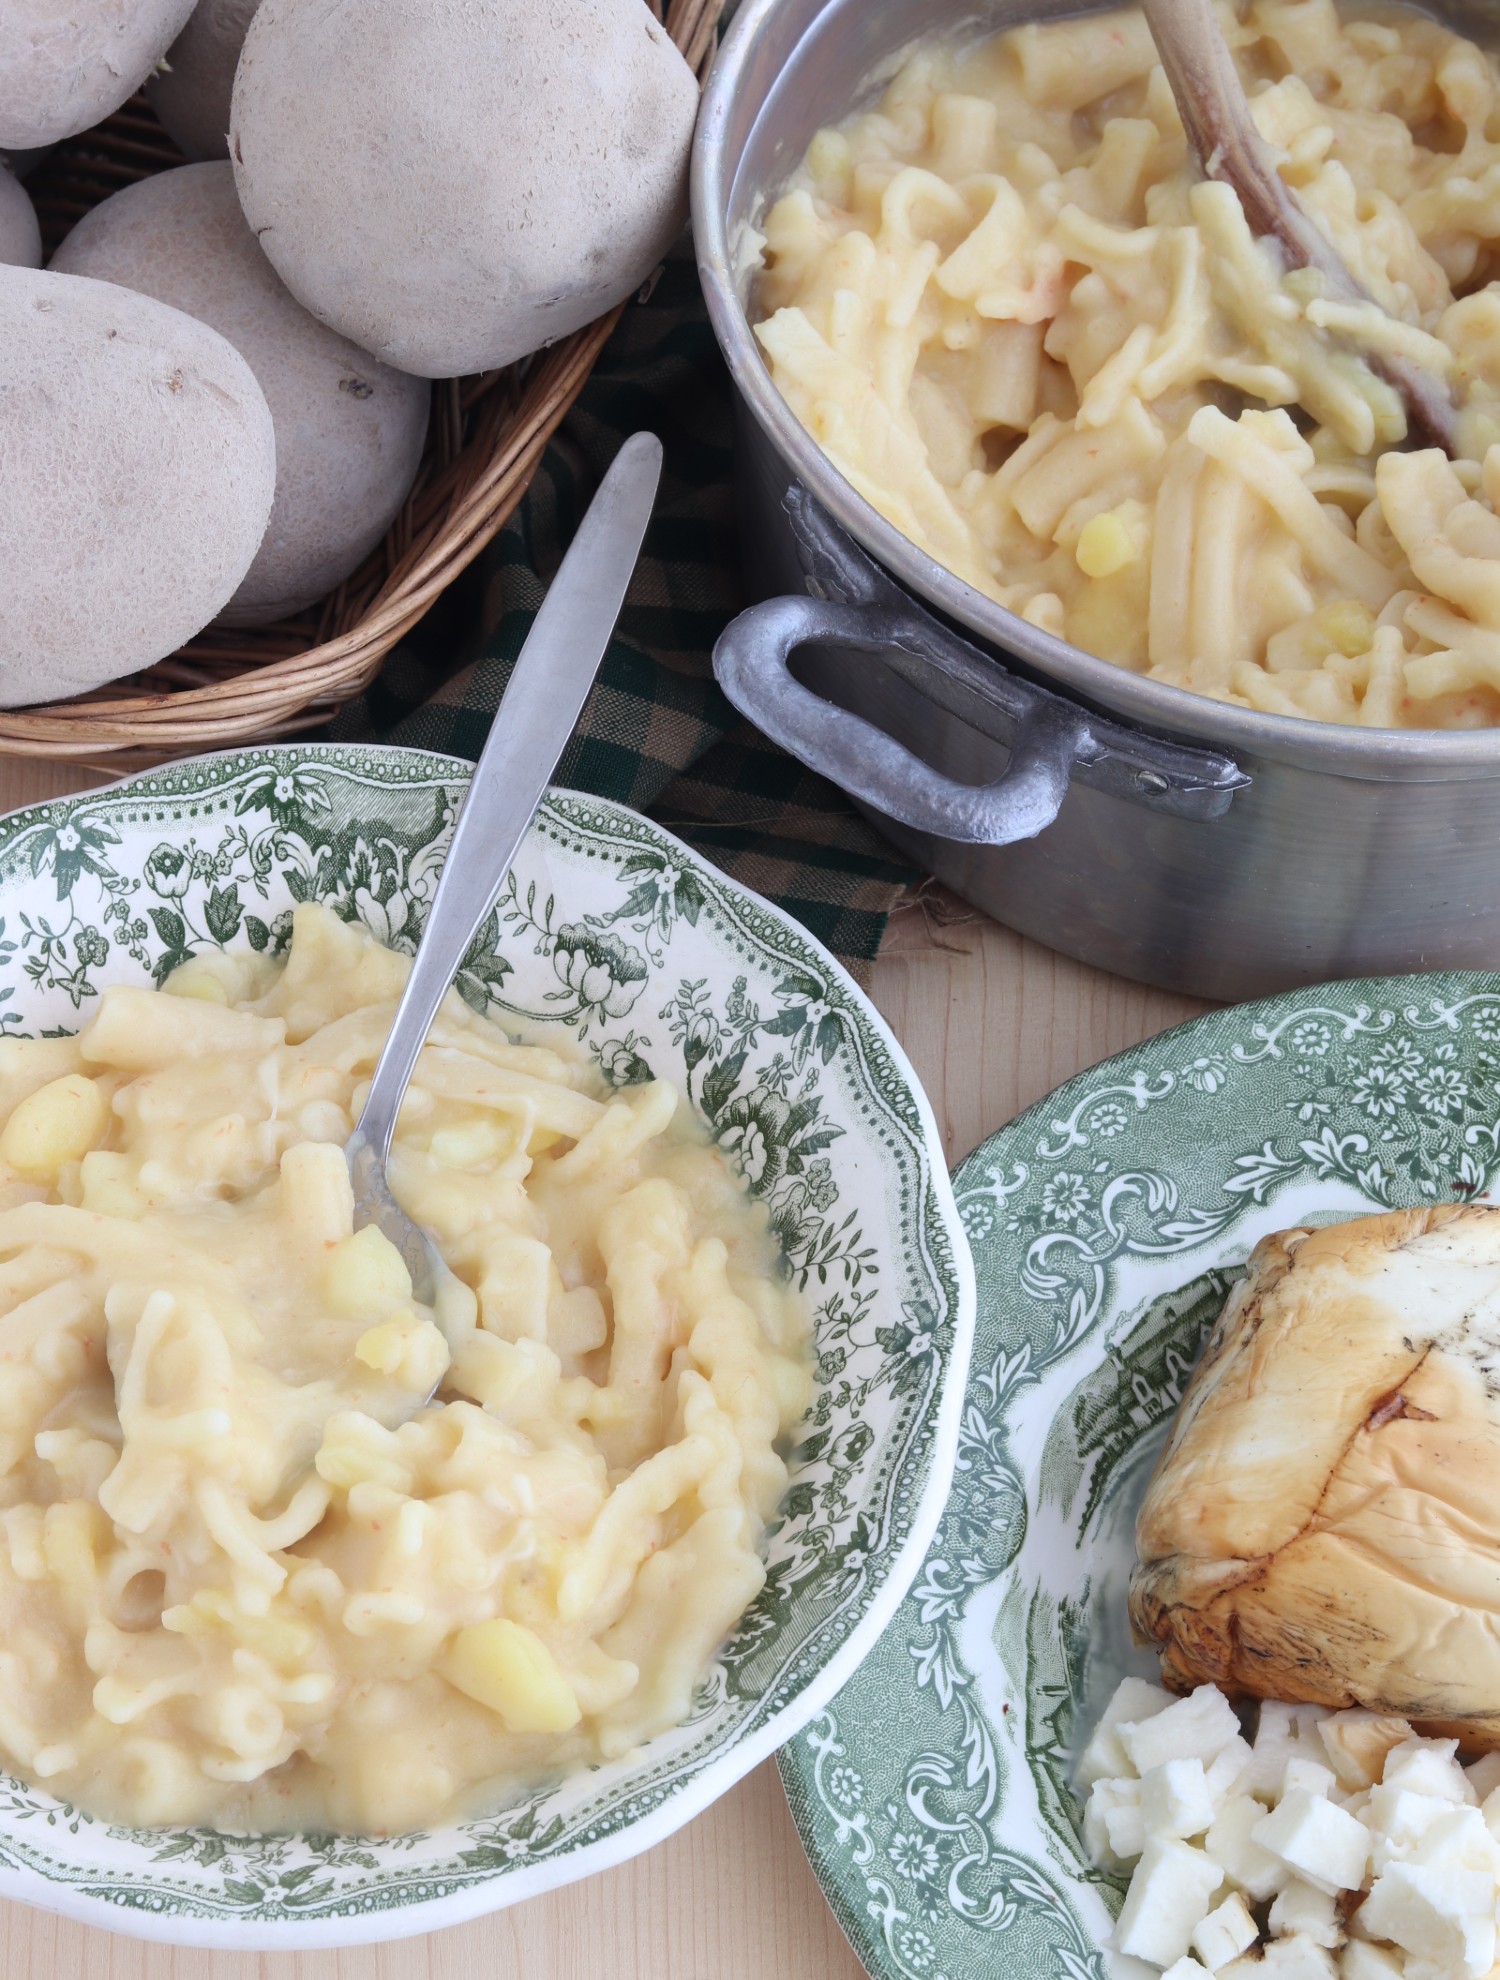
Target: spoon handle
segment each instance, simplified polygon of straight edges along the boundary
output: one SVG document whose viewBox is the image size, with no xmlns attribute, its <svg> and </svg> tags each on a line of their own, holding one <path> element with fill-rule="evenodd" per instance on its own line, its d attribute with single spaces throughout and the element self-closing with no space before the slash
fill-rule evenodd
<svg viewBox="0 0 1500 1980">
<path fill-rule="evenodd" d="M 1211 0 L 1141 0 L 1191 148 L 1205 176 L 1230 186 L 1238 196 L 1252 234 L 1278 242 L 1287 267 L 1314 267 L 1323 275 L 1326 294 L 1335 301 L 1369 303 L 1373 298 L 1349 270 L 1335 246 L 1281 178 L 1253 120 L 1240 77 Z M 1398 392 L 1406 409 L 1409 437 L 1420 444 L 1439 446 L 1451 456 L 1457 451 L 1453 403 L 1442 381 L 1403 357 L 1366 353 L 1366 362 Z"/>
<path fill-rule="evenodd" d="M 624 443 L 573 538 L 521 651 L 465 796 L 418 950 L 357 1127 L 384 1166 L 402 1099 L 431 1024 L 474 936 L 495 904 L 507 874 L 585 702 L 621 609 L 649 521 L 661 471 L 662 449 L 655 435 L 642 432 Z"/>
</svg>

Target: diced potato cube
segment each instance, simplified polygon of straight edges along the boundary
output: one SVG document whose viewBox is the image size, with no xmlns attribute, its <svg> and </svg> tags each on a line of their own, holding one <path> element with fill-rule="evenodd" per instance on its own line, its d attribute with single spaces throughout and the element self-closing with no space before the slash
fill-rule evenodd
<svg viewBox="0 0 1500 1980">
<path fill-rule="evenodd" d="M 1150 1770 L 1141 1780 L 1140 1803 L 1145 1834 L 1183 1839 L 1202 1834 L 1211 1824 L 1215 1812 L 1201 1760 L 1194 1759 L 1170 1760 Z"/>
<path fill-rule="evenodd" d="M 1489 1973 L 1494 1961 L 1496 1939 L 1494 1882 L 1480 1871 L 1442 1870 L 1404 1863 L 1392 1863 L 1376 1879 L 1360 1910 L 1361 1935 L 1388 1941 L 1421 1958 L 1464 1971 L 1474 1980 Z"/>
<path fill-rule="evenodd" d="M 448 1368 L 450 1360 L 448 1345 L 438 1328 L 412 1311 L 367 1329 L 355 1344 L 355 1357 L 364 1365 L 422 1394 L 431 1392 Z"/>
<path fill-rule="evenodd" d="M 1141 1808 L 1141 1784 L 1133 1778 L 1105 1779 L 1094 1782 L 1085 1807 L 1083 1831 L 1085 1844 L 1093 1861 L 1103 1869 L 1121 1869 L 1140 1855 L 1145 1843 L 1145 1829 Z"/>
<path fill-rule="evenodd" d="M 80 1168 L 80 1202 L 84 1209 L 99 1215 L 132 1220 L 140 1218 L 148 1208 L 145 1196 L 136 1186 L 137 1167 L 135 1158 L 122 1154 L 93 1149 L 84 1156 Z"/>
<path fill-rule="evenodd" d="M 85 1075 L 73 1072 L 51 1082 L 19 1101 L 0 1133 L 0 1157 L 28 1182 L 54 1182 L 62 1165 L 80 1160 L 103 1138 L 109 1119 L 109 1103 L 99 1085 Z"/>
<path fill-rule="evenodd" d="M 1236 1794 L 1227 1801 L 1207 1833 L 1205 1847 L 1227 1876 L 1255 1904 L 1273 1897 L 1290 1879 L 1290 1872 L 1283 1861 L 1252 1838 L 1254 1830 L 1267 1813 L 1263 1803 L 1246 1794 Z"/>
<path fill-rule="evenodd" d="M 1095 515 L 1083 526 L 1075 550 L 1076 563 L 1085 576 L 1096 579 L 1113 576 L 1141 558 L 1149 544 L 1149 514 L 1138 500 L 1129 498 L 1117 508 Z"/>
<path fill-rule="evenodd" d="M 1250 1838 L 1280 1857 L 1293 1871 L 1317 1887 L 1332 1892 L 1358 1889 L 1363 1881 L 1370 1854 L 1370 1836 L 1362 1823 L 1325 1797 L 1297 1787 L 1284 1795 L 1277 1808 L 1255 1825 Z"/>
<path fill-rule="evenodd" d="M 507 1619 L 495 1619 L 460 1630 L 440 1661 L 441 1674 L 456 1688 L 496 1713 L 512 1732 L 563 1733 L 578 1723 L 580 1715 L 576 1697 L 545 1644 L 533 1631 Z"/>
<path fill-rule="evenodd" d="M 1270 1909 L 1268 1921 L 1271 1934 L 1278 1938 L 1301 1934 L 1320 1946 L 1330 1949 L 1337 1948 L 1344 1936 L 1337 1913 L 1337 1901 L 1333 1895 L 1301 1880 L 1294 1880 L 1277 1896 Z"/>
<path fill-rule="evenodd" d="M 1206 1684 L 1146 1720 L 1120 1725 L 1119 1739 L 1136 1772 L 1141 1775 L 1173 1758 L 1197 1758 L 1207 1767 L 1239 1732 L 1239 1722 L 1223 1694 L 1213 1685 Z"/>
<path fill-rule="evenodd" d="M 331 1250 L 323 1272 L 324 1293 L 329 1305 L 337 1312 L 351 1318 L 384 1316 L 411 1303 L 413 1291 L 410 1275 L 398 1249 L 375 1225 L 368 1225 L 339 1241 Z"/>
<path fill-rule="evenodd" d="M 1165 1710 L 1173 1703 L 1172 1696 L 1162 1688 L 1135 1677 L 1126 1677 L 1116 1689 L 1079 1756 L 1074 1773 L 1079 1792 L 1086 1792 L 1096 1780 L 1106 1777 L 1120 1777 L 1133 1771 L 1129 1758 L 1119 1740 L 1118 1729 L 1122 1723 L 1140 1723 Z"/>
<path fill-rule="evenodd" d="M 1186 1954 L 1192 1933 L 1208 1911 L 1209 1900 L 1222 1881 L 1221 1869 L 1200 1850 L 1178 1840 L 1149 1838 L 1131 1882 L 1116 1925 L 1114 1943 L 1120 1952 L 1167 1969 Z"/>
<path fill-rule="evenodd" d="M 1255 1943 L 1258 1936 L 1257 1926 L 1241 1893 L 1236 1890 L 1204 1918 L 1194 1930 L 1190 1943 L 1200 1959 L 1211 1971 L 1225 1966 Z"/>
<path fill-rule="evenodd" d="M 406 1329 L 400 1321 L 385 1321 L 365 1331 L 356 1343 L 354 1351 L 356 1359 L 376 1372 L 389 1375 L 394 1374 L 401 1362 L 406 1345 Z"/>
<path fill-rule="evenodd" d="M 171 973 L 161 986 L 164 994 L 225 1006 L 230 1002 L 229 992 L 222 980 L 212 971 L 202 967 L 197 958 L 193 958 Z"/>
</svg>

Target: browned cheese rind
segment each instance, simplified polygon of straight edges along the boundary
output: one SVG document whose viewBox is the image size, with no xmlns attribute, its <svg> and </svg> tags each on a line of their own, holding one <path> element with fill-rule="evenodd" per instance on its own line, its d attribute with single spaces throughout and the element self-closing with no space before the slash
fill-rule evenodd
<svg viewBox="0 0 1500 1980">
<path fill-rule="evenodd" d="M 1442 1206 L 1370 1217 L 1316 1231 L 1290 1230 L 1263 1239 L 1216 1326 L 1190 1383 L 1140 1513 L 1129 1613 L 1138 1638 L 1159 1647 L 1164 1682 L 1182 1690 L 1209 1679 L 1233 1692 L 1336 1708 L 1356 1705 L 1398 1714 L 1478 1748 L 1500 1747 L 1500 1209 Z"/>
</svg>

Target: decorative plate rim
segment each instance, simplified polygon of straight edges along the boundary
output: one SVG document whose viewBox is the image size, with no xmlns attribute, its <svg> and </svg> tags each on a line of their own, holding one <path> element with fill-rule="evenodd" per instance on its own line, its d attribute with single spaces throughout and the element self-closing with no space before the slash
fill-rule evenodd
<svg viewBox="0 0 1500 1980">
<path fill-rule="evenodd" d="M 1455 1021 L 1466 1002 L 1500 1006 L 1500 971 L 1454 969 L 1341 979 L 1211 1009 L 1138 1041 L 1078 1071 L 989 1134 L 953 1167 L 955 1194 L 962 1197 L 971 1178 L 982 1177 L 987 1186 L 1024 1147 L 1029 1152 L 1038 1130 L 1075 1131 L 1084 1106 L 1104 1089 L 1133 1096 L 1141 1111 L 1160 1095 L 1144 1091 L 1143 1056 L 1174 1046 L 1190 1061 L 1200 1045 L 1222 1046 L 1226 1027 L 1238 1020 L 1268 1058 L 1279 1057 L 1279 1040 L 1297 1017 L 1344 1026 L 1344 1043 L 1363 1029 L 1379 1036 L 1380 1026 L 1365 1023 L 1374 1015 L 1416 1017 L 1421 998 L 1437 1017 L 1424 1020 L 1424 1029 Z M 841 1834 L 830 1848 L 815 1818 L 821 1799 L 814 1779 L 822 1750 L 806 1727 L 777 1754 L 778 1771 L 800 1841 L 820 1888 L 856 1958 L 875 1980 L 911 1980 L 880 1935 L 870 1888 L 853 1868 Z M 1113 1957 L 1094 1940 L 1083 1957 L 1064 1952 L 1058 1970 L 1066 1980 L 1105 1980 Z M 1330 1196 L 1335 1215 L 1355 1216 L 1390 1206 L 1359 1185 L 1363 1210 L 1347 1189 L 1342 1203 L 1336 1185 Z M 1105 1304 L 1083 1338 L 1103 1337 L 1135 1309 L 1128 1300 Z M 1500 1185 L 1500 1134 L 1495 1128 L 1490 1179 L 1457 1197 L 1462 1201 L 1493 1200 Z M 1269 1185 L 1264 1198 L 1247 1195 L 1225 1229 L 1234 1230 L 1282 1192 Z M 1054 1905 L 1060 1902 L 1074 1936 L 1090 1937 L 1069 1895 L 1060 1887 L 1045 1894 Z M 904 1688 L 883 1683 L 884 1723 L 899 1722 Z M 1200 1254 L 1195 1265 L 1184 1260 L 1183 1291 L 1219 1268 L 1206 1265 Z M 914 1659 L 917 1652 L 899 1626 L 899 1603 L 890 1634 Z M 1083 1367 L 1072 1361 L 1073 1394 L 1087 1377 Z M 993 1577 L 998 1582 L 1014 1575 L 1016 1555 Z M 1261 1128 L 1272 1140 L 1279 1123 L 1261 1117 Z M 970 1362 L 970 1386 L 984 1379 L 976 1362 Z M 993 1838 L 998 1853 L 1007 1847 L 999 1823 Z M 1195 1063 L 1205 1067 L 1212 1054 L 1199 1052 Z M 1172 1296 L 1164 1292 L 1151 1303 L 1154 1310 Z M 1044 1873 L 1058 1885 L 1055 1862 Z M 1025 1245 L 1017 1245 L 1014 1260 L 1018 1267 Z M 871 1717 L 865 1704 L 858 1723 Z M 962 1488 L 950 1486 L 950 1503 Z M 965 1405 L 976 1401 L 966 1389 Z"/>
<path fill-rule="evenodd" d="M 926 1469 L 911 1505 L 906 1537 L 885 1556 L 883 1574 L 845 1640 L 798 1694 L 675 1783 L 657 1806 L 609 1833 L 544 1861 L 481 1876 L 458 1889 L 392 1906 L 307 1918 L 248 1918 L 126 1909 L 98 1891 L 110 1875 L 64 1883 L 27 1864 L 5 1861 L 5 1829 L 0 1825 L 0 1896 L 96 1927 L 149 1942 L 239 1951 L 321 1950 L 392 1941 L 466 1922 L 626 1862 L 677 1832 L 776 1751 L 842 1688 L 894 1615 L 930 1546 L 946 1501 L 956 1450 L 975 1321 L 975 1274 L 933 1109 L 911 1062 L 880 1012 L 842 964 L 795 917 L 718 869 L 670 831 L 614 800 L 553 785 L 544 798 L 539 820 L 576 833 L 586 828 L 570 811 L 584 806 L 638 842 L 654 841 L 731 903 L 747 937 L 764 944 L 767 928 L 777 930 L 784 950 L 813 957 L 847 997 L 911 1100 L 926 1228 L 946 1237 L 950 1270 L 942 1279 L 951 1300 L 953 1346 L 925 1427 Z M 327 763 L 354 772 L 373 756 L 418 767 L 436 779 L 467 782 L 475 765 L 451 754 L 393 744 L 288 742 L 236 747 L 181 759 L 84 791 L 43 799 L 0 815 L 0 857 L 27 831 L 62 826 L 81 809 L 134 792 L 158 795 L 167 807 L 251 769 L 279 763 Z"/>
</svg>

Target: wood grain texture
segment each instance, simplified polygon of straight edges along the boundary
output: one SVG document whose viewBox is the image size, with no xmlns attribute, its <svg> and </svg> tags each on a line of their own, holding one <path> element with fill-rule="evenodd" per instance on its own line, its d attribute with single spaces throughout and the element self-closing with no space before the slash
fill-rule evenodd
<svg viewBox="0 0 1500 1980">
<path fill-rule="evenodd" d="M 619 1869 L 464 1927 L 377 1947 L 317 1954 L 226 1954 L 160 1947 L 109 1935 L 12 1904 L 0 1904 L 0 1975 L 5 1980 L 52 1980 L 87 1973 L 90 1980 L 513 1980 L 859 1980 L 863 1970 L 847 1946 L 801 1851 L 773 1764 L 767 1763 L 671 1840 Z M 875 970 L 873 995 L 931 1096 L 950 1162 L 1074 1072 L 1194 1014 L 1203 1006 L 1093 972 L 1019 938 L 938 892 L 896 915 Z M 103 773 L 49 761 L 0 760 L 0 812 L 109 780 Z"/>
</svg>

